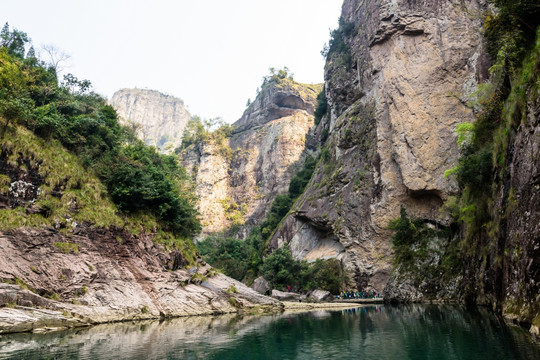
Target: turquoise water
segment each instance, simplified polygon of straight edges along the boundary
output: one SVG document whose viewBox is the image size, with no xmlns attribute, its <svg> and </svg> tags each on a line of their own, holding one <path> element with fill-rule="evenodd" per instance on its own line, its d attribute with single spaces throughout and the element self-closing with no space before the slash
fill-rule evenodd
<svg viewBox="0 0 540 360">
<path fill-rule="evenodd" d="M 501 319 L 484 310 L 469 311 L 457 306 L 422 305 L 399 306 L 380 305 L 359 307 L 348 311 L 323 311 L 265 316 L 243 316 L 230 315 L 215 317 L 192 317 L 161 321 L 104 325 L 71 331 L 42 334 L 17 334 L 0 336 L 0 359 L 443 359 L 540 359 L 540 346 L 534 342 L 522 328 L 508 325 Z"/>
</svg>

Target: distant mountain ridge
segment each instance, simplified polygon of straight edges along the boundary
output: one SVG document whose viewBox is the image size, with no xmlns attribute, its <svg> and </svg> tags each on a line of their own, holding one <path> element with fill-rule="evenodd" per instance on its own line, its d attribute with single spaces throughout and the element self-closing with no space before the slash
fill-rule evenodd
<svg viewBox="0 0 540 360">
<path fill-rule="evenodd" d="M 191 114 L 187 110 L 182 99 L 173 96 L 167 95 L 155 90 L 141 89 L 122 89 L 115 92 L 109 102 L 116 110 L 123 124 L 131 126 L 135 129 L 136 135 L 148 145 L 156 146 L 161 152 L 170 153 L 181 144 L 183 131 L 186 124 L 191 118 Z"/>
</svg>

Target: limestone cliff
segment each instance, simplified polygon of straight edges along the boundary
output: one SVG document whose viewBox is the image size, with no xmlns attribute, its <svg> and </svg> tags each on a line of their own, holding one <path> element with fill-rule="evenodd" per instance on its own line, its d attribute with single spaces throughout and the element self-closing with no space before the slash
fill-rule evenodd
<svg viewBox="0 0 540 360">
<path fill-rule="evenodd" d="M 155 90 L 137 89 L 121 89 L 114 94 L 110 100 L 110 104 L 115 108 L 123 124 L 133 127 L 136 133 L 137 137 L 144 141 L 147 145 L 153 145 L 159 148 L 163 152 L 170 153 L 181 144 L 182 135 L 184 127 L 191 117 L 189 113 L 186 109 L 182 100 L 172 96 L 163 94 Z"/>
<path fill-rule="evenodd" d="M 383 291 L 392 270 L 391 232 L 387 228 L 390 220 L 398 217 L 401 204 L 412 215 L 440 226 L 448 225 L 448 219 L 439 217 L 439 209 L 447 197 L 457 191 L 457 185 L 443 176 L 445 170 L 454 166 L 458 157 L 455 132 L 457 123 L 474 121 L 473 111 L 465 105 L 477 82 L 487 74 L 482 49 L 481 21 L 478 15 L 484 4 L 481 0 L 465 2 L 389 0 L 371 1 L 345 0 L 339 29 L 332 33 L 325 69 L 326 93 L 329 111 L 316 130 L 319 135 L 328 130 L 329 136 L 324 145 L 320 162 L 309 185 L 296 206 L 294 214 L 289 215 L 272 237 L 271 246 L 276 248 L 288 242 L 295 257 L 309 259 L 334 257 L 341 259 L 349 276 L 348 287 Z"/>
<path fill-rule="evenodd" d="M 276 195 L 287 192 L 289 181 L 302 165 L 308 151 L 306 147 L 306 137 L 313 124 L 313 116 L 317 95 L 323 86 L 299 84 L 287 78 L 270 81 L 265 84 L 255 100 L 245 111 L 242 117 L 233 124 L 233 132 L 225 145 L 218 145 L 211 141 L 195 144 L 185 150 L 182 156 L 184 165 L 192 173 L 197 185 L 197 194 L 200 198 L 199 207 L 203 224 L 203 234 L 226 231 L 232 227 L 240 237 L 245 237 L 253 226 L 262 220 Z"/>
</svg>

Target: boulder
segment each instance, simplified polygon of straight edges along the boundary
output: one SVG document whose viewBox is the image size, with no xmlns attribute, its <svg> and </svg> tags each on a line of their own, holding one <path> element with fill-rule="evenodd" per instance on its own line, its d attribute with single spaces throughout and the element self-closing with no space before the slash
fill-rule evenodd
<svg viewBox="0 0 540 360">
<path fill-rule="evenodd" d="M 256 279 L 255 280 L 251 287 L 251 288 L 259 293 L 264 295 L 268 293 L 270 289 L 268 282 L 264 277 L 261 276 Z"/>
<path fill-rule="evenodd" d="M 287 300 L 293 300 L 297 301 L 301 300 L 305 297 L 300 294 L 292 292 L 284 292 L 277 290 L 273 289 L 275 290 L 272 290 L 271 295 L 272 297 L 282 301 Z"/>
<path fill-rule="evenodd" d="M 332 297 L 331 293 L 328 291 L 316 289 L 317 290 L 312 291 L 309 297 L 311 299 L 318 302 L 330 300 Z"/>
</svg>

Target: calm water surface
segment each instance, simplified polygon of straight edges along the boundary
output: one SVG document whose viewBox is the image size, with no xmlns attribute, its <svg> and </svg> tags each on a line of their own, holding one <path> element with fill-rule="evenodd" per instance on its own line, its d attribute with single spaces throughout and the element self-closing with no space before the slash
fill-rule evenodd
<svg viewBox="0 0 540 360">
<path fill-rule="evenodd" d="M 508 325 L 502 320 L 481 309 L 473 312 L 454 306 L 382 306 L 364 306 L 346 311 L 326 311 L 253 317 L 240 316 L 194 317 L 162 321 L 105 325 L 77 330 L 44 334 L 20 334 L 0 336 L 0 359 L 226 359 L 442 359 L 521 359 L 540 360 L 540 346 L 531 339 L 523 329 Z"/>
</svg>

